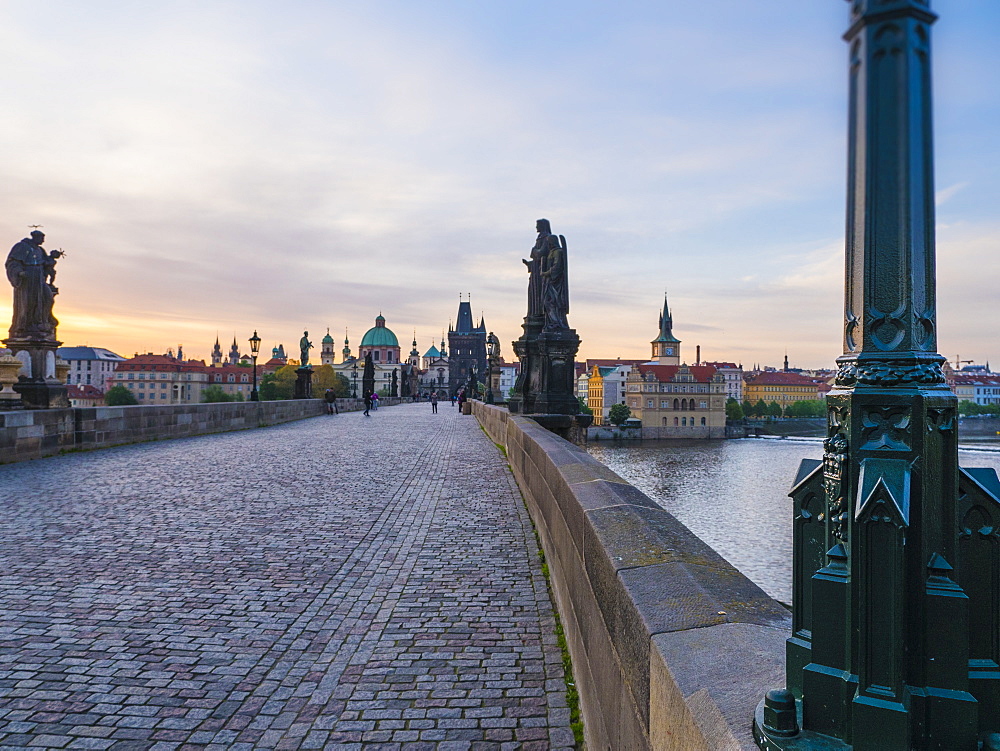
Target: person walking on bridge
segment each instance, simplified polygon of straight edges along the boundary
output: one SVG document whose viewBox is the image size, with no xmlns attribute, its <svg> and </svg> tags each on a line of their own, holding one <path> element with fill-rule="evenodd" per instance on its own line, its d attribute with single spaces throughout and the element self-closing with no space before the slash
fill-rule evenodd
<svg viewBox="0 0 1000 751">
<path fill-rule="evenodd" d="M 430 400 L 432 408 L 432 414 L 436 414 L 438 411 L 438 397 L 436 392 L 432 392 L 430 396 Z"/>
<path fill-rule="evenodd" d="M 370 416 L 370 410 L 373 405 L 372 393 L 366 393 L 364 397 L 365 410 L 363 411 L 364 416 Z"/>
</svg>

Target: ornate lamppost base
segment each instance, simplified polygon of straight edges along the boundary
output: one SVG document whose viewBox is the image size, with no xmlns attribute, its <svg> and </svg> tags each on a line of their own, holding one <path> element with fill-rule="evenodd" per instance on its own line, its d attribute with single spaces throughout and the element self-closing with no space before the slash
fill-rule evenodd
<svg viewBox="0 0 1000 751">
<path fill-rule="evenodd" d="M 778 707 L 774 706 L 775 702 L 770 695 L 760 702 L 756 710 L 753 725 L 753 736 L 756 743 L 762 751 L 850 751 L 851 747 L 838 739 L 806 730 L 801 730 L 801 703 L 789 697 L 792 706 L 780 706 L 783 697 L 779 697 Z M 770 694 L 784 694 L 788 692 L 778 691 Z M 787 730 L 773 725 L 788 726 Z M 794 724 L 791 721 L 789 714 L 794 715 Z"/>
</svg>

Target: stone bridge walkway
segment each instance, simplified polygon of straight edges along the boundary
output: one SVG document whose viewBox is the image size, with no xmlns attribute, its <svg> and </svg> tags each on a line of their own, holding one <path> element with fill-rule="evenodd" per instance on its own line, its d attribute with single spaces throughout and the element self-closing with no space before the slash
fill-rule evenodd
<svg viewBox="0 0 1000 751">
<path fill-rule="evenodd" d="M 572 747 L 562 670 L 550 603 L 531 526 L 505 460 L 474 421 L 444 402 L 433 416 L 428 404 L 383 408 L 369 418 L 354 412 L 250 431 L 101 450 L 0 467 L 0 748 L 177 749 L 542 749 Z"/>
</svg>

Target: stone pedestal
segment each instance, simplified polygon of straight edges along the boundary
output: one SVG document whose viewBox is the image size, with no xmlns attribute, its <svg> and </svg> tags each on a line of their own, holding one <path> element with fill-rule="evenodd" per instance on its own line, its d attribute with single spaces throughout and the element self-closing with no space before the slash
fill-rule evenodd
<svg viewBox="0 0 1000 751">
<path fill-rule="evenodd" d="M 514 387 L 514 393 L 507 404 L 511 413 L 529 414 L 535 412 L 534 402 L 539 390 L 541 381 L 540 366 L 540 355 L 537 340 L 542 331 L 543 321 L 541 316 L 527 316 L 522 325 L 524 333 L 520 338 L 512 343 L 514 351 L 521 364 L 521 369 Z"/>
<path fill-rule="evenodd" d="M 533 412 L 545 414 L 576 415 L 580 412 L 578 399 L 575 392 L 575 357 L 580 345 L 580 339 L 574 329 L 562 329 L 551 332 L 544 331 L 538 336 L 536 343 L 539 363 L 538 372 L 540 383 L 534 402 Z"/>
<path fill-rule="evenodd" d="M 4 340 L 4 344 L 10 349 L 13 357 L 20 361 L 21 366 L 18 372 L 18 380 L 13 386 L 13 391 L 19 394 L 25 408 L 32 409 L 65 408 L 69 406 L 66 386 L 57 378 L 56 361 L 56 350 L 63 343 L 53 340 L 35 340 L 11 338 Z"/>
<path fill-rule="evenodd" d="M 308 399 L 312 398 L 312 388 L 311 379 L 313 370 L 308 367 L 296 369 L 297 379 L 295 383 L 293 399 Z"/>
</svg>

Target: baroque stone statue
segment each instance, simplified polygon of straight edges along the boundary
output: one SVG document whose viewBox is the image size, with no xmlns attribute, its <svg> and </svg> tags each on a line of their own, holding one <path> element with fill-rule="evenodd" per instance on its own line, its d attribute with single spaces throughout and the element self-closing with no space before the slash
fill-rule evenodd
<svg viewBox="0 0 1000 751">
<path fill-rule="evenodd" d="M 311 344 L 308 339 L 308 331 L 304 331 L 304 334 L 300 341 L 300 368 L 308 367 L 309 363 L 309 350 L 315 346 Z"/>
<path fill-rule="evenodd" d="M 54 297 L 58 290 L 53 285 L 56 259 L 62 255 L 60 251 L 47 252 L 42 246 L 45 236 L 41 231 L 33 230 L 29 237 L 22 240 L 11 249 L 5 264 L 7 277 L 13 288 L 13 316 L 9 334 L 10 339 L 51 341 L 55 339 L 55 333 L 58 322 L 52 312 Z"/>
<path fill-rule="evenodd" d="M 542 275 L 542 309 L 545 321 L 543 330 L 569 329 L 567 316 L 569 311 L 569 303 L 566 244 L 563 237 L 550 236 L 548 251 L 544 259 Z"/>
<path fill-rule="evenodd" d="M 543 218 L 536 221 L 536 230 L 538 234 L 535 243 L 530 252 L 529 259 L 522 259 L 529 273 L 528 298 L 528 318 L 542 316 L 542 277 L 544 262 L 549 250 L 549 246 L 553 238 L 551 231 L 549 220 Z"/>
</svg>

